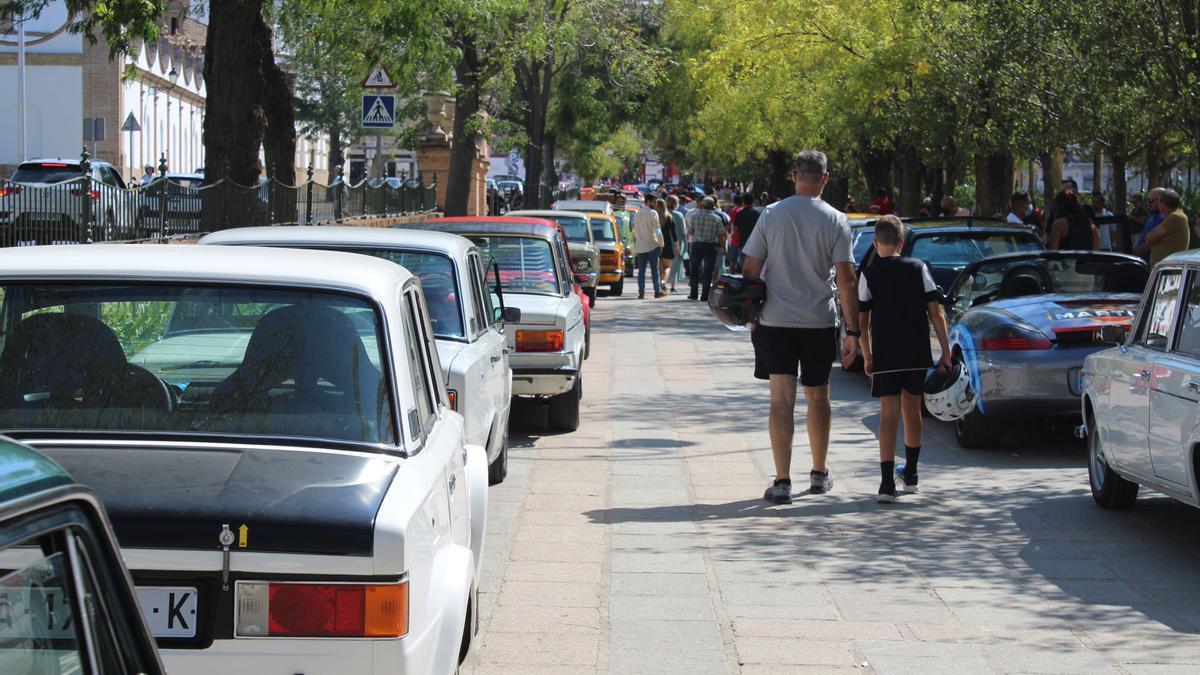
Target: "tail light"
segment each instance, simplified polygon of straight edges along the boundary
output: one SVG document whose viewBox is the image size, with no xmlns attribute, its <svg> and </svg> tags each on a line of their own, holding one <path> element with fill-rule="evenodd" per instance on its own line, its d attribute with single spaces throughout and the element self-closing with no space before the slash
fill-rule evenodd
<svg viewBox="0 0 1200 675">
<path fill-rule="evenodd" d="M 238 582 L 237 589 L 236 637 L 326 637 L 391 638 L 402 637 L 408 633 L 408 582 L 383 584 Z"/>
<path fill-rule="evenodd" d="M 98 190 L 94 189 L 90 191 L 90 198 L 93 200 L 98 200 L 100 193 Z M 81 196 L 84 192 L 81 188 L 76 188 L 71 190 L 71 194 L 74 196 Z"/>
<path fill-rule="evenodd" d="M 522 330 L 516 332 L 516 351 L 521 352 L 557 352 L 562 351 L 565 343 L 563 331 L 559 330 L 549 331 L 534 331 Z"/>
<path fill-rule="evenodd" d="M 982 338 L 980 348 L 985 351 L 1004 351 L 1045 350 L 1053 347 L 1052 341 L 1034 327 L 1026 325 L 1004 325 L 992 329 L 985 333 Z"/>
<path fill-rule="evenodd" d="M 616 265 L 620 264 L 620 256 L 616 253 L 612 253 L 610 254 L 603 254 L 601 257 L 602 264 L 609 265 Z"/>
<path fill-rule="evenodd" d="M 17 195 L 21 193 L 21 187 L 13 185 L 15 186 L 12 186 L 0 188 L 0 197 L 6 197 L 12 195 Z"/>
<path fill-rule="evenodd" d="M 447 389 L 448 400 L 451 409 L 457 411 L 457 394 L 456 390 L 452 389 Z"/>
</svg>

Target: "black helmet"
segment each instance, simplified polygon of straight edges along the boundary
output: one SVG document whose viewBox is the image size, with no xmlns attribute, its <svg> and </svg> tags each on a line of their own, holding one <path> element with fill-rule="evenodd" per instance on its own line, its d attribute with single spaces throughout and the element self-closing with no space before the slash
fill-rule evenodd
<svg viewBox="0 0 1200 675">
<path fill-rule="evenodd" d="M 757 320 L 766 298 L 766 285 L 760 280 L 748 280 L 740 276 L 728 275 L 721 275 L 709 294 L 708 305 L 714 316 L 728 326 L 742 326 Z"/>
</svg>

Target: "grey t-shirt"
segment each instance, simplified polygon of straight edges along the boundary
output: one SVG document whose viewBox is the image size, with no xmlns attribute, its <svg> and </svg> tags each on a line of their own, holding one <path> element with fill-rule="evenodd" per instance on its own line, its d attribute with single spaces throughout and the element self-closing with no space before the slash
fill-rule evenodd
<svg viewBox="0 0 1200 675">
<path fill-rule="evenodd" d="M 834 327 L 836 320 L 836 303 L 834 263 L 853 261 L 849 226 L 845 215 L 817 197 L 792 196 L 765 208 L 743 251 L 745 255 L 764 260 L 762 278 L 767 286 L 767 297 L 760 319 L 760 324 L 779 327 L 816 328 Z"/>
</svg>

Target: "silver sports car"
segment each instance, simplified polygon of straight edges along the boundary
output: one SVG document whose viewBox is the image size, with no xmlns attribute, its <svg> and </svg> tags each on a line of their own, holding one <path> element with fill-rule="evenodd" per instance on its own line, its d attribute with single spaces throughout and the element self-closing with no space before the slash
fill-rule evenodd
<svg viewBox="0 0 1200 675">
<path fill-rule="evenodd" d="M 992 446 L 999 444 L 1005 424 L 1020 420 L 1070 421 L 1079 419 L 1080 369 L 1086 356 L 1106 346 L 1098 341 L 1099 329 L 1110 324 L 1129 325 L 1149 276 L 1147 264 L 1139 258 L 1117 253 L 1078 251 L 1040 251 L 997 256 L 980 260 L 966 267 L 952 286 L 945 300 L 950 326 L 950 346 L 955 359 L 966 364 L 979 398 L 976 409 L 956 423 L 956 436 L 960 446 L 970 448 Z"/>
</svg>

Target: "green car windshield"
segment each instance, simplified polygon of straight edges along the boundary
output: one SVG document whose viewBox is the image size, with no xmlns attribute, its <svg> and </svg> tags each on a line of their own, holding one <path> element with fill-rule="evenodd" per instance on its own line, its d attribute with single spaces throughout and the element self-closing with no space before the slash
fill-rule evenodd
<svg viewBox="0 0 1200 675">
<path fill-rule="evenodd" d="M 0 431 L 44 430 L 232 436 L 299 437 L 373 444 L 395 444 L 394 417 L 381 351 L 381 317 L 372 302 L 356 296 L 303 289 L 214 285 L 14 282 L 0 285 L 3 319 L 0 354 Z"/>
<path fill-rule="evenodd" d="M 612 242 L 616 241 L 616 236 L 613 222 L 604 218 L 590 218 L 591 226 L 594 240 L 598 242 Z"/>
<path fill-rule="evenodd" d="M 579 216 L 564 216 L 554 215 L 552 216 L 539 216 L 556 222 L 562 226 L 567 236 L 568 241 L 573 242 L 590 242 L 588 218 Z"/>
</svg>

